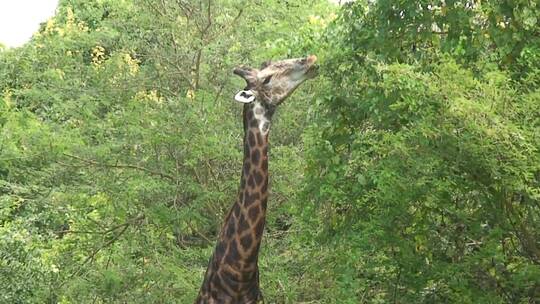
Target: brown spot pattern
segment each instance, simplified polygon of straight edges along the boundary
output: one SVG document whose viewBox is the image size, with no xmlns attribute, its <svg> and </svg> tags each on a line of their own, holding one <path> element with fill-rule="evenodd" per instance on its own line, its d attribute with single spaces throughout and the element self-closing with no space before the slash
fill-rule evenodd
<svg viewBox="0 0 540 304">
<path fill-rule="evenodd" d="M 257 166 L 259 163 L 260 157 L 260 153 L 258 149 L 256 149 L 251 152 L 251 161 L 254 166 Z"/>
<path fill-rule="evenodd" d="M 261 298 L 258 283 L 258 270 L 257 261 L 260 244 L 265 224 L 265 214 L 267 207 L 268 173 L 268 144 L 267 139 L 258 128 L 258 122 L 255 118 L 252 111 L 248 111 L 245 115 L 247 124 L 246 134 L 244 140 L 244 160 L 237 201 L 233 206 L 222 229 L 221 239 L 216 248 L 207 272 L 207 276 L 200 292 L 197 304 L 206 303 L 256 303 L 256 299 Z M 262 128 L 268 128 L 269 124 L 265 123 Z"/>
</svg>

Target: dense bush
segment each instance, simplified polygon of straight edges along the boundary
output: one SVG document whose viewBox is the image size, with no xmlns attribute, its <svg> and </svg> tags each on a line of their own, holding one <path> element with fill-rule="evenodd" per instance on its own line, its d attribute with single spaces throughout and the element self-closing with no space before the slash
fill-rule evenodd
<svg viewBox="0 0 540 304">
<path fill-rule="evenodd" d="M 195 298 L 222 220 L 236 193 L 241 165 L 242 126 L 240 107 L 231 100 L 235 92 L 244 86 L 242 80 L 232 75 L 233 66 L 239 64 L 259 65 L 263 60 L 305 55 L 292 28 L 299 29 L 307 39 L 322 29 L 321 25 L 309 23 L 309 16 L 331 10 L 325 0 L 286 4 L 281 1 L 85 1 L 67 0 L 61 2 L 56 16 L 45 23 L 28 44 L 0 52 L 0 177 L 0 286 L 2 303 L 191 303 Z M 302 178 L 301 137 L 309 95 L 298 93 L 277 117 L 272 137 L 272 156 L 273 196 L 265 251 L 275 255 L 287 244 L 290 198 L 298 193 Z M 265 277 L 266 293 L 269 298 L 278 297 L 278 281 L 287 276 L 286 270 L 267 267 Z M 291 293 L 280 299 L 291 302 L 295 295 Z"/>
<path fill-rule="evenodd" d="M 268 303 L 534 303 L 540 301 L 540 11 L 534 1 L 358 1 L 338 7 L 323 1 L 240 1 L 62 0 L 56 16 L 44 23 L 28 44 L 16 49 L 0 48 L 0 303 L 191 303 L 195 298 L 225 212 L 231 204 L 239 181 L 242 132 L 239 106 L 232 102 L 232 95 L 245 84 L 230 73 L 235 64 L 259 65 L 264 60 L 318 54 L 321 63 L 320 78 L 307 83 L 278 110 L 271 136 L 271 190 L 268 222 L 260 258 L 262 290 Z"/>
<path fill-rule="evenodd" d="M 307 241 L 318 240 L 311 247 L 313 254 L 324 261 L 322 273 L 312 272 L 314 280 L 320 280 L 323 291 L 316 297 L 339 298 L 339 303 L 367 302 L 372 303 L 532 303 L 540 299 L 540 204 L 540 119 L 540 97 L 536 51 L 540 43 L 538 38 L 537 9 L 528 2 L 503 4 L 456 1 L 450 3 L 377 1 L 367 5 L 359 1 L 346 7 L 325 35 L 329 46 L 325 67 L 326 85 L 321 89 L 313 117 L 315 123 L 308 130 L 306 201 L 300 213 L 309 229 L 317 232 L 305 235 Z"/>
</svg>

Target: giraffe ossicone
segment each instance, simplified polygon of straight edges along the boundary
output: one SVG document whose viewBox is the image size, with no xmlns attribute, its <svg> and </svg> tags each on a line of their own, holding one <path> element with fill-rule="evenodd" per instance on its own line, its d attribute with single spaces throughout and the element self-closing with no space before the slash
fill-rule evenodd
<svg viewBox="0 0 540 304">
<path fill-rule="evenodd" d="M 290 59 L 273 62 L 267 61 L 258 69 L 247 67 L 237 67 L 233 72 L 246 81 L 247 86 L 236 94 L 234 100 L 243 103 L 244 153 L 239 190 L 234 204 L 225 218 L 214 252 L 210 260 L 202 285 L 195 303 L 200 304 L 255 304 L 262 300 L 259 283 L 258 256 L 265 223 L 268 197 L 268 138 L 272 116 L 279 105 L 303 82 L 317 76 L 316 56 L 312 55 L 304 58 Z"/>
</svg>

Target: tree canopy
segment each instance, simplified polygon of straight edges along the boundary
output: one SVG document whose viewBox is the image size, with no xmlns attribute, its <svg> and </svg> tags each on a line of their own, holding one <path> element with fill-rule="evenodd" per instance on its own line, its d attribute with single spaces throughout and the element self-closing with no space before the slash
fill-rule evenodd
<svg viewBox="0 0 540 304">
<path fill-rule="evenodd" d="M 262 291 L 268 303 L 534 303 L 540 300 L 540 12 L 536 1 L 356 1 L 336 7 L 325 0 L 245 0 L 157 1 L 147 0 L 99 1 L 61 0 L 56 16 L 44 23 L 29 43 L 16 49 L 0 48 L 0 303 L 193 303 L 223 219 L 234 198 L 240 180 L 242 139 L 241 108 L 231 98 L 245 84 L 231 73 L 235 64 L 258 66 L 262 61 L 317 54 L 321 65 L 319 78 L 305 84 L 277 111 L 270 137 L 270 196 L 267 225 L 259 259 Z"/>
</svg>

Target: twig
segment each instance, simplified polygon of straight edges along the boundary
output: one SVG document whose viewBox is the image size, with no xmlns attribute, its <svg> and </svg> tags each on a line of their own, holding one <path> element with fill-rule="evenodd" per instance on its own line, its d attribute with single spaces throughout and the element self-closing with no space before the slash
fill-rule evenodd
<svg viewBox="0 0 540 304">
<path fill-rule="evenodd" d="M 110 246 L 120 238 L 134 222 L 136 222 L 144 218 L 144 215 L 140 215 L 134 218 L 133 218 L 122 224 L 113 227 L 105 231 L 105 235 L 120 228 L 122 228 L 119 233 L 118 233 L 112 238 L 100 246 L 96 249 L 79 265 L 78 269 L 69 276 L 67 280 L 61 283 L 60 286 L 62 286 L 69 280 L 80 273 L 85 265 L 92 260 L 93 260 L 98 253 L 105 248 Z"/>
<path fill-rule="evenodd" d="M 135 165 L 125 164 L 109 164 L 101 163 L 88 159 L 66 153 L 62 154 L 66 156 L 83 162 L 89 164 L 101 167 L 104 167 L 120 169 L 133 169 L 142 171 L 153 175 L 157 175 L 163 178 L 166 178 L 174 181 L 175 179 L 173 176 L 165 173 L 156 171 Z"/>
<path fill-rule="evenodd" d="M 115 242 L 123 235 L 130 225 L 129 221 L 128 223 L 126 223 L 122 224 L 122 230 L 111 239 L 104 244 L 99 247 L 90 254 L 83 262 L 80 266 L 80 268 L 90 261 L 94 259 L 97 254 L 103 249 L 111 245 Z"/>
<path fill-rule="evenodd" d="M 103 249 L 111 245 L 121 237 L 125 232 L 129 226 L 129 224 L 126 224 L 122 230 L 110 240 L 105 243 L 95 250 L 79 265 L 78 269 L 69 276 L 65 281 L 60 284 L 60 288 L 62 286 L 68 281 L 77 275 L 82 271 L 84 265 L 86 265 L 89 261 L 93 260 L 98 253 Z"/>
<path fill-rule="evenodd" d="M 240 18 L 243 13 L 243 9 L 239 9 L 238 13 L 232 21 L 225 27 L 217 33 L 216 34 L 207 36 L 207 39 L 205 39 L 205 43 L 207 44 L 211 42 L 218 37 L 227 33 Z"/>
<path fill-rule="evenodd" d="M 187 224 L 189 228 L 205 240 L 210 244 L 214 243 L 203 234 L 197 230 L 193 228 L 193 227 L 189 221 L 188 220 Z"/>
</svg>

